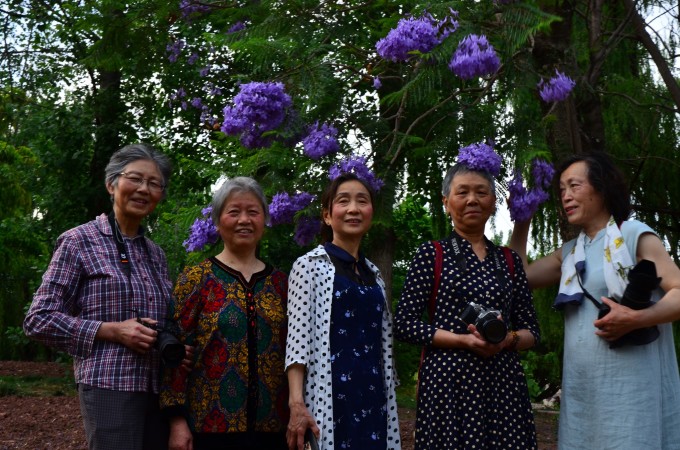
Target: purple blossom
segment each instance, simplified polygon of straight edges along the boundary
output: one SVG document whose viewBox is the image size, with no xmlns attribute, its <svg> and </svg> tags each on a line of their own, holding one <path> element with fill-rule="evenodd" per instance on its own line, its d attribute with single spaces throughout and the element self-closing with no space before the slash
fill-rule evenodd
<svg viewBox="0 0 680 450">
<path fill-rule="evenodd" d="M 211 67 L 210 66 L 206 66 L 202 68 L 201 68 L 199 72 L 199 75 L 202 77 L 206 77 L 209 73 L 211 69 Z"/>
<path fill-rule="evenodd" d="M 536 185 L 532 190 L 527 190 L 524 184 L 522 176 L 520 172 L 516 170 L 514 178 L 510 182 L 508 186 L 509 196 L 508 204 L 511 220 L 517 222 L 523 222 L 529 220 L 537 210 L 539 205 L 544 202 L 549 198 L 549 194 L 540 187 Z"/>
<path fill-rule="evenodd" d="M 296 226 L 294 238 L 295 242 L 300 246 L 306 246 L 311 244 L 318 233 L 320 232 L 321 222 L 319 218 L 306 216 L 303 216 L 298 219 Z"/>
<path fill-rule="evenodd" d="M 556 102 L 565 100 L 569 95 L 576 83 L 571 78 L 556 70 L 556 76 L 547 81 L 541 79 L 537 86 L 539 90 L 540 97 L 547 103 Z"/>
<path fill-rule="evenodd" d="M 325 123 L 319 128 L 318 120 L 314 125 L 310 126 L 308 130 L 309 134 L 302 140 L 304 154 L 314 160 L 317 160 L 326 155 L 336 153 L 340 147 L 337 138 L 338 130 L 334 127 Z"/>
<path fill-rule="evenodd" d="M 352 173 L 369 184 L 374 191 L 378 192 L 384 184 L 382 180 L 376 177 L 374 173 L 366 166 L 366 157 L 353 155 L 329 168 L 329 179 L 333 180 L 344 173 Z"/>
<path fill-rule="evenodd" d="M 241 135 L 241 143 L 247 148 L 258 148 L 270 145 L 271 139 L 261 135 L 266 132 L 273 130 L 283 123 L 288 109 L 292 104 L 291 98 L 286 94 L 282 83 L 266 82 L 252 82 L 240 85 L 240 90 L 233 100 L 234 106 L 228 106 L 224 108 L 224 120 L 221 129 L 224 133 L 231 135 Z"/>
<path fill-rule="evenodd" d="M 219 238 L 219 233 L 211 218 L 212 207 L 210 206 L 202 210 L 202 217 L 196 219 L 190 228 L 190 233 L 188 239 L 183 242 L 183 246 L 186 248 L 187 252 L 198 251 L 203 249 L 207 245 L 216 243 Z"/>
<path fill-rule="evenodd" d="M 373 81 L 373 88 L 376 89 L 376 90 L 381 88 L 382 87 L 382 83 L 379 77 L 375 77 Z"/>
<path fill-rule="evenodd" d="M 203 105 L 200 97 L 196 97 L 191 100 L 191 105 L 196 108 L 199 109 L 201 109 Z"/>
<path fill-rule="evenodd" d="M 187 64 L 192 65 L 199 59 L 199 55 L 197 53 L 193 52 L 189 57 L 187 60 Z"/>
<path fill-rule="evenodd" d="M 534 159 L 532 162 L 532 167 L 531 171 L 534 182 L 536 186 L 544 190 L 549 188 L 551 184 L 552 179 L 555 173 L 554 167 L 549 163 L 545 161 L 538 159 Z"/>
<path fill-rule="evenodd" d="M 471 169 L 481 171 L 485 171 L 496 177 L 499 175 L 502 161 L 500 156 L 494 150 L 491 144 L 481 142 L 471 144 L 465 147 L 460 147 L 457 162 L 466 166 Z"/>
<path fill-rule="evenodd" d="M 217 123 L 217 119 L 213 116 L 211 111 L 208 108 L 204 106 L 201 113 L 200 120 L 203 123 L 207 125 L 212 129 L 214 124 Z"/>
<path fill-rule="evenodd" d="M 315 200 L 316 196 L 306 192 L 292 195 L 292 196 L 285 192 L 281 192 L 274 195 L 269 206 L 269 210 L 272 226 L 289 223 L 293 223 L 295 214 L 306 207 Z"/>
<path fill-rule="evenodd" d="M 494 74 L 500 68 L 500 61 L 493 47 L 484 35 L 479 36 L 472 34 L 463 39 L 459 44 L 449 64 L 450 70 L 456 75 L 463 79 L 467 79 Z"/>
<path fill-rule="evenodd" d="M 243 30 L 247 27 L 245 25 L 242 21 L 238 21 L 232 25 L 227 31 L 227 34 L 230 34 L 238 32 Z"/>
<path fill-rule="evenodd" d="M 186 43 L 182 40 L 177 40 L 172 43 L 166 46 L 166 51 L 168 54 L 168 59 L 171 63 L 175 63 L 178 59 Z"/>
<path fill-rule="evenodd" d="M 395 28 L 390 31 L 387 36 L 376 43 L 376 50 L 382 58 L 393 61 L 406 61 L 409 57 L 411 52 L 418 51 L 422 53 L 427 53 L 442 42 L 448 35 L 457 29 L 458 23 L 455 19 L 458 13 L 450 9 L 451 15 L 440 21 L 436 20 L 431 14 L 427 13 L 418 18 L 409 17 L 401 19 Z"/>
<path fill-rule="evenodd" d="M 179 6 L 181 13 L 183 19 L 188 22 L 191 22 L 193 16 L 201 15 L 209 11 L 210 11 L 210 6 L 203 4 L 203 2 L 190 0 L 181 0 Z"/>
</svg>

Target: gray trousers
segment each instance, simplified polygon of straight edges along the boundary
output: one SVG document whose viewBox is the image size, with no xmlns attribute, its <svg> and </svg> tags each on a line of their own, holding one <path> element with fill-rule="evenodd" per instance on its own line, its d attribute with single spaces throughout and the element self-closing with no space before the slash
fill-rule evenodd
<svg viewBox="0 0 680 450">
<path fill-rule="evenodd" d="M 169 430 L 167 422 L 161 418 L 157 394 L 142 392 L 126 392 L 103 389 L 87 385 L 81 384 L 78 387 L 81 411 L 89 450 L 166 450 L 168 445 Z"/>
</svg>

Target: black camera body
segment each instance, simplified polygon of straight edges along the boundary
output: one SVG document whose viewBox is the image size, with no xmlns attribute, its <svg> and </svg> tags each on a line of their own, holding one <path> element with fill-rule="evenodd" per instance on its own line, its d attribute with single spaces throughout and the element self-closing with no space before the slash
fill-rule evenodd
<svg viewBox="0 0 680 450">
<path fill-rule="evenodd" d="M 486 309 L 480 305 L 470 302 L 460 316 L 461 320 L 468 325 L 472 324 L 486 341 L 493 344 L 497 344 L 501 342 L 506 338 L 507 332 L 507 326 L 502 320 L 498 318 L 501 314 L 499 310 Z"/>
<path fill-rule="evenodd" d="M 639 262 L 629 271 L 628 276 L 629 283 L 626 287 L 620 301 L 613 299 L 622 305 L 635 310 L 639 310 L 644 309 L 652 305 L 651 296 L 652 292 L 659 286 L 661 279 L 657 277 L 655 262 L 644 259 Z M 657 326 L 635 329 L 610 344 L 610 348 L 615 348 L 627 345 L 644 345 L 652 342 L 659 337 L 659 331 Z M 598 314 L 598 318 L 602 318 L 608 314 L 610 310 L 609 306 L 603 305 Z"/>
<path fill-rule="evenodd" d="M 155 347 L 159 352 L 161 359 L 166 367 L 170 368 L 174 368 L 179 366 L 185 357 L 185 347 L 174 334 L 166 329 L 138 319 L 138 322 L 147 327 L 156 330 L 158 333 Z"/>
</svg>

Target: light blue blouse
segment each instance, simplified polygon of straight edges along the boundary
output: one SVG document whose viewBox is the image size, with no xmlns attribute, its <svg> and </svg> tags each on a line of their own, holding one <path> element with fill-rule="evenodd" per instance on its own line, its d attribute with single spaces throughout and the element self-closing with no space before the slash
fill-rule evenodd
<svg viewBox="0 0 680 450">
<path fill-rule="evenodd" d="M 558 442 L 560 450 L 608 449 L 615 450 L 680 450 L 680 381 L 671 324 L 659 324 L 660 338 L 650 344 L 610 349 L 607 341 L 595 335 L 596 329 L 593 324 L 597 317 L 597 310 L 590 301 L 584 300 L 580 306 L 570 305 L 565 308 L 564 360 Z M 603 275 L 603 255 L 604 229 L 585 246 L 586 262 L 585 288 L 597 299 L 608 294 Z M 644 233 L 656 233 L 646 225 L 637 221 L 625 221 L 622 226 L 621 231 L 631 256 L 635 258 L 638 239 Z M 576 243 L 572 240 L 563 245 L 563 254 L 570 251 Z M 664 292 L 658 291 L 653 298 L 657 301 Z"/>
</svg>

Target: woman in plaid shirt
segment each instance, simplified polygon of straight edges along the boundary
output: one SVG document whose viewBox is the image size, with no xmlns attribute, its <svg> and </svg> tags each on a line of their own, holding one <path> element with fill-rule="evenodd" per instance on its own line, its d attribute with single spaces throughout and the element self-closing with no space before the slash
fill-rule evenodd
<svg viewBox="0 0 680 450">
<path fill-rule="evenodd" d="M 140 323 L 139 318 L 151 325 L 163 325 L 172 286 L 168 277 L 166 259 L 162 249 L 145 236 L 141 223 L 164 197 L 172 167 L 168 158 L 146 144 L 134 144 L 123 147 L 112 156 L 105 170 L 105 184 L 114 205 L 111 214 L 102 214 L 94 220 L 67 231 L 58 238 L 53 256 L 24 322 L 24 331 L 29 337 L 72 355 L 87 440 L 90 450 L 145 450 L 165 448 L 167 443 L 158 408 L 159 374 L 159 355 L 154 347 L 158 332 Z"/>
</svg>

